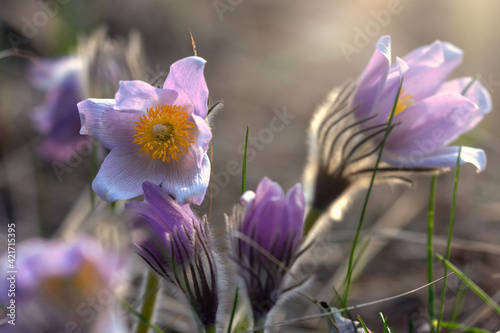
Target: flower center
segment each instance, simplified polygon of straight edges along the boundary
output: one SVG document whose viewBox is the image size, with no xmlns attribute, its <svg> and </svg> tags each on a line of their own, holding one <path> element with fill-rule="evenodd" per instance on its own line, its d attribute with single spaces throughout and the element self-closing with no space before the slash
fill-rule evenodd
<svg viewBox="0 0 500 333">
<path fill-rule="evenodd" d="M 140 150 L 145 152 L 146 154 L 154 159 L 160 159 L 164 162 L 169 162 L 172 160 L 177 160 L 187 152 L 189 147 L 194 141 L 195 126 L 193 121 L 188 120 L 188 115 L 181 106 L 173 105 L 161 105 L 154 108 L 147 108 L 147 115 L 142 115 L 135 123 L 136 134 L 133 142 L 141 146 Z"/>
<path fill-rule="evenodd" d="M 415 102 L 412 95 L 408 94 L 404 94 L 404 90 L 402 88 L 401 91 L 400 96 L 397 102 L 396 107 L 394 114 L 395 115 L 399 114 L 407 108 L 415 104 Z"/>
</svg>

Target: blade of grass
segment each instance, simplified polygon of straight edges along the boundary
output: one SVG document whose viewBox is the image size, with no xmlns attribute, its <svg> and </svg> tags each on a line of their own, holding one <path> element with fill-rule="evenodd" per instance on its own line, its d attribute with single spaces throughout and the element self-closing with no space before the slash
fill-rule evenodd
<svg viewBox="0 0 500 333">
<path fill-rule="evenodd" d="M 231 313 L 231 315 L 228 328 L 227 333 L 231 333 L 232 331 L 233 322 L 234 320 L 237 306 L 239 294 L 239 287 L 237 287 L 235 293 L 233 305 Z"/>
<path fill-rule="evenodd" d="M 374 182 L 379 163 L 380 163 L 384 147 L 388 136 L 391 130 L 392 122 L 393 118 L 400 95 L 403 82 L 403 77 L 401 77 L 396 97 L 389 117 L 387 127 L 383 138 L 381 143 L 380 148 L 374 168 L 373 172 L 367 192 L 361 213 L 360 219 L 357 228 L 356 232 L 349 257 L 347 274 L 346 279 L 346 283 L 344 292 L 343 303 L 347 304 L 348 296 L 351 283 L 354 255 L 355 251 L 362 227 L 369 199 Z"/>
<path fill-rule="evenodd" d="M 362 319 L 360 315 L 357 316 L 357 317 L 361 324 L 365 333 L 370 333 L 370 332 L 367 327 L 363 320 Z"/>
<path fill-rule="evenodd" d="M 427 246 L 427 268 L 428 284 L 434 280 L 433 267 L 434 252 L 433 245 L 434 226 L 435 214 L 435 199 L 437 183 L 437 174 L 432 175 L 429 203 L 428 219 Z M 429 285 L 428 294 L 428 302 L 429 320 L 432 324 L 435 318 L 435 311 L 434 307 L 435 293 L 434 285 Z M 434 332 L 434 327 L 435 326 L 431 325 L 431 332 Z"/>
<path fill-rule="evenodd" d="M 449 227 L 447 244 L 446 257 L 447 260 L 450 260 L 451 247 L 451 243 L 454 225 L 454 221 L 456 205 L 456 200 L 458 187 L 458 183 L 460 171 L 461 146 L 459 148 L 457 160 L 456 165 L 456 169 L 454 183 L 454 189 L 453 193 L 451 210 L 450 215 Z M 437 325 L 436 331 L 440 333 L 440 328 L 444 310 L 445 297 L 447 280 L 448 269 L 445 264 L 444 273 L 444 277 L 442 290 L 441 294 L 440 307 Z"/>
<path fill-rule="evenodd" d="M 387 318 L 385 317 L 384 316 L 382 312 L 379 312 L 379 316 L 380 316 L 383 323 L 383 332 L 386 333 L 391 333 L 391 331 L 389 327 L 387 322 Z"/>
<path fill-rule="evenodd" d="M 436 254 L 436 257 L 447 266 L 451 270 L 477 295 L 486 303 L 500 316 L 500 305 L 496 302 L 489 296 L 476 284 L 448 260 L 444 258 L 438 254 Z"/>
<path fill-rule="evenodd" d="M 160 333 L 164 333 L 162 330 L 155 325 L 146 320 L 141 314 L 132 307 L 129 303 L 124 300 L 122 300 L 122 302 L 127 309 L 128 309 L 143 322 L 155 331 L 155 332 Z"/>
<path fill-rule="evenodd" d="M 441 325 L 443 328 L 454 329 L 458 329 L 464 332 L 477 333 L 490 333 L 492 332 L 476 328 L 468 327 L 467 326 L 455 323 L 447 322 L 442 322 Z"/>
<path fill-rule="evenodd" d="M 409 317 L 408 325 L 409 327 L 409 333 L 415 333 L 415 325 L 414 321 L 412 317 Z"/>
<path fill-rule="evenodd" d="M 142 307 L 140 321 L 138 324 L 136 332 L 139 333 L 148 333 L 148 327 L 151 327 L 152 318 L 154 314 L 156 302 L 160 284 L 158 278 L 154 272 L 150 269 L 148 276 L 145 292 L 145 298 Z"/>
<path fill-rule="evenodd" d="M 247 150 L 248 142 L 249 130 L 249 126 L 247 126 L 246 131 L 244 146 L 244 150 L 242 168 L 242 192 L 243 194 L 246 190 L 246 176 L 247 156 Z"/>
<path fill-rule="evenodd" d="M 449 321 L 457 323 L 465 301 L 467 287 L 465 283 L 461 280 L 458 288 L 456 297 L 455 298 Z M 465 270 L 465 275 L 469 276 L 471 272 L 471 267 L 472 266 L 468 265 Z"/>
</svg>

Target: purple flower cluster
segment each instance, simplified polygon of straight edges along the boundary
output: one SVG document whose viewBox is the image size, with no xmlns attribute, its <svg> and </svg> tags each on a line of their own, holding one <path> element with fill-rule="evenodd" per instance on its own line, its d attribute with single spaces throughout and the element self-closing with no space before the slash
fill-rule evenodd
<svg viewBox="0 0 500 333">
<path fill-rule="evenodd" d="M 264 177 L 254 191 L 245 191 L 231 216 L 226 216 L 230 245 L 230 257 L 251 306 L 255 330 L 261 331 L 270 313 L 285 295 L 298 290 L 306 281 L 293 275 L 297 260 L 305 250 L 304 237 L 331 203 L 348 190 L 357 176 L 372 171 L 384 134 L 388 133 L 382 155 L 383 171 L 418 169 L 425 171 L 455 166 L 460 147 L 448 145 L 475 127 L 491 109 L 491 99 L 485 88 L 471 77 L 445 81 L 462 60 L 462 51 L 449 43 L 438 42 L 416 49 L 392 65 L 389 36 L 383 36 L 377 44 L 375 53 L 356 85 L 350 84 L 336 90 L 316 115 L 311 126 L 312 145 L 310 163 L 312 172 L 304 185 L 313 185 L 312 200 L 306 220 L 306 205 L 302 185 L 298 184 L 285 193 L 280 185 Z M 142 81 L 120 81 L 114 99 L 88 98 L 76 104 L 83 96 L 81 85 L 81 59 L 72 57 L 39 63 L 32 73 L 33 82 L 38 86 L 49 90 L 46 103 L 37 116 L 38 128 L 48 134 L 41 148 L 51 159 L 61 159 L 67 146 L 93 138 L 109 151 L 92 184 L 93 190 L 105 201 L 125 200 L 144 195 L 144 201 L 130 201 L 125 206 L 131 240 L 135 251 L 165 282 L 190 308 L 206 332 L 215 332 L 221 321 L 218 316 L 225 284 L 224 267 L 206 216 L 198 217 L 191 209 L 190 204 L 202 204 L 210 180 L 211 164 L 206 152 L 213 134 L 208 124 L 208 89 L 204 76 L 205 60 L 194 55 L 174 62 L 161 89 Z M 41 332 L 66 331 L 68 321 L 86 332 L 122 332 L 124 327 L 119 320 L 111 320 L 111 300 L 87 321 L 80 308 L 87 298 L 112 288 L 113 274 L 120 270 L 120 260 L 86 238 L 80 238 L 71 242 L 37 241 L 24 245 L 18 267 L 22 273 L 18 281 L 22 313 L 30 315 L 30 320 L 20 322 L 20 331 Z M 480 148 L 462 147 L 460 163 L 472 163 L 480 172 L 486 167 L 486 155 Z M 350 321 L 334 315 L 339 325 L 330 326 L 330 331 L 361 331 Z M 74 137 L 75 127 L 80 126 L 81 137 Z M 4 278 L 0 283 L 0 291 L 7 288 Z M 387 127 L 393 109 L 392 128 Z M 80 121 L 74 119 L 78 109 Z M 63 108 L 73 112 L 62 113 Z"/>
</svg>

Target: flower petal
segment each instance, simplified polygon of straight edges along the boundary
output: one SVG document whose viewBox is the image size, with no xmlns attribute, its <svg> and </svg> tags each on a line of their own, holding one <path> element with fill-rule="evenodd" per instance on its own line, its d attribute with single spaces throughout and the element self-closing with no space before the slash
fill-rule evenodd
<svg viewBox="0 0 500 333">
<path fill-rule="evenodd" d="M 90 135 L 100 142 L 105 148 L 112 149 L 119 144 L 126 143 L 132 143 L 136 131 L 134 128 L 134 124 L 137 120 L 139 116 L 143 114 L 142 112 L 123 112 L 114 110 L 114 100 L 110 99 L 87 99 L 77 104 L 80 113 L 81 127 L 80 133 L 86 135 Z"/>
<path fill-rule="evenodd" d="M 363 119 L 372 115 L 374 106 L 376 105 L 379 99 L 387 77 L 391 63 L 391 41 L 390 36 L 382 36 L 376 44 L 376 49 L 368 65 L 359 79 L 355 90 L 353 94 L 354 98 L 354 107 L 359 106 L 356 112 L 358 119 Z"/>
<path fill-rule="evenodd" d="M 148 107 L 149 108 L 155 107 L 159 105 L 173 105 L 178 96 L 177 92 L 173 90 L 156 88 L 143 81 L 136 80 L 134 81 L 120 81 L 119 89 L 115 96 L 116 103 L 115 108 L 117 110 L 134 110 L 146 112 Z"/>
<path fill-rule="evenodd" d="M 440 94 L 428 98 L 406 109 L 402 112 L 394 116 L 393 123 L 398 125 L 393 129 L 388 137 L 385 148 L 389 152 L 407 158 L 415 154 L 426 155 L 431 154 L 438 149 L 454 140 L 460 135 L 463 126 L 467 125 L 468 117 L 464 116 L 476 112 L 477 106 L 467 98 L 463 96 L 455 94 Z"/>
<path fill-rule="evenodd" d="M 424 156 L 422 155 L 416 155 L 406 159 L 400 157 L 396 158 L 390 158 L 384 157 L 385 161 L 394 165 L 412 168 L 417 167 L 440 168 L 448 168 L 455 167 L 458 156 L 459 146 L 450 146 L 441 148 L 429 155 Z M 486 153 L 481 149 L 463 146 L 460 155 L 460 164 L 469 163 L 473 165 L 477 168 L 478 172 L 482 172 L 486 166 Z"/>
<path fill-rule="evenodd" d="M 202 58 L 198 57 L 187 57 L 176 62 L 171 65 L 169 73 L 163 87 L 165 89 L 169 89 L 182 92 L 187 96 L 189 96 L 191 103 L 195 107 L 194 114 L 206 119 L 207 113 L 208 90 L 203 72 L 206 61 Z"/>
<path fill-rule="evenodd" d="M 471 114 L 467 115 L 469 117 L 466 125 L 462 127 L 462 134 L 472 129 L 481 121 L 485 114 L 489 113 L 492 108 L 492 102 L 491 97 L 487 89 L 478 81 L 473 82 L 474 78 L 469 77 L 465 77 L 454 80 L 445 82 L 438 92 L 438 93 L 454 93 L 461 94 L 467 86 L 468 88 L 465 97 L 469 98 L 473 102 L 478 106 L 477 110 Z M 469 88 L 468 85 L 472 82 L 474 83 Z"/>
<path fill-rule="evenodd" d="M 301 184 L 299 183 L 292 188 L 287 192 L 285 199 L 286 219 L 286 223 L 283 227 L 283 233 L 280 240 L 284 241 L 285 237 L 290 237 L 290 235 L 295 235 L 292 243 L 294 247 L 298 245 L 300 241 L 304 222 L 305 206 L 305 200 Z"/>
<path fill-rule="evenodd" d="M 133 143 L 116 145 L 107 156 L 104 161 L 97 175 L 92 184 L 92 188 L 103 200 L 111 202 L 123 199 L 129 199 L 143 194 L 142 189 L 142 183 L 146 180 L 156 184 L 162 183 L 166 177 L 165 163 L 160 160 L 154 160 L 139 150 L 139 146 Z"/>
<path fill-rule="evenodd" d="M 76 74 L 83 70 L 83 61 L 80 57 L 74 56 L 68 56 L 52 59 L 37 59 L 30 65 L 28 75 L 30 82 L 39 89 L 44 90 L 51 90 L 62 82 L 69 75 Z"/>
<path fill-rule="evenodd" d="M 373 121 L 366 124 L 365 123 L 365 127 L 372 124 L 382 124 L 387 121 L 392 111 L 402 79 L 406 80 L 406 74 L 408 70 L 408 65 L 402 59 L 397 57 L 396 60 L 396 64 L 393 68 L 389 74 L 384 87 L 378 103 L 374 109 L 374 114 L 377 114 Z"/>
<path fill-rule="evenodd" d="M 403 59 L 408 65 L 409 69 L 405 76 L 403 88 L 406 93 L 411 95 L 414 100 L 418 101 L 428 97 L 435 93 L 444 81 L 455 68 L 461 64 L 463 56 L 463 51 L 450 43 L 446 42 L 437 41 L 432 44 L 420 47 L 406 55 Z"/>
<path fill-rule="evenodd" d="M 204 154 L 207 150 L 210 143 L 210 141 L 212 137 L 212 132 L 205 119 L 193 114 L 192 117 L 194 121 L 199 132 L 197 143 L 198 146 Z M 198 162 L 198 167 L 201 167 L 202 161 L 202 156 L 201 154 L 199 159 L 198 157 L 197 164 Z"/>
<path fill-rule="evenodd" d="M 182 204 L 189 202 L 199 205 L 202 203 L 210 180 L 210 161 L 207 155 L 203 153 L 203 158 L 201 168 L 197 168 L 196 165 L 189 162 L 192 158 L 186 158 L 186 156 L 178 161 L 164 164 L 167 171 L 165 175 L 164 180 L 161 184 L 162 188 L 170 194 L 174 196 L 177 201 Z"/>
<path fill-rule="evenodd" d="M 150 182 L 146 181 L 143 184 L 143 190 L 146 201 L 148 202 L 153 209 L 166 223 L 170 229 L 170 233 L 175 227 L 185 226 L 189 232 L 192 232 L 193 228 L 192 222 L 196 219 L 187 205 L 181 205 L 174 200 L 166 191 L 159 186 Z"/>
</svg>

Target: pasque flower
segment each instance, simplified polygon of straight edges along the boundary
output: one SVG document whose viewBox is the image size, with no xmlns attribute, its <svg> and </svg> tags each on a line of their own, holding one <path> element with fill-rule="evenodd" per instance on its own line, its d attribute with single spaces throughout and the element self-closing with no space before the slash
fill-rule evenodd
<svg viewBox="0 0 500 333">
<path fill-rule="evenodd" d="M 208 91 L 203 74 L 205 60 L 199 57 L 188 57 L 174 63 L 162 88 L 156 88 L 142 81 L 121 81 L 114 99 L 88 99 L 78 103 L 81 119 L 81 134 L 93 136 L 106 148 L 112 150 L 105 159 L 92 185 L 93 189 L 103 200 L 110 201 L 131 198 L 142 194 L 142 182 L 148 181 L 161 186 L 179 202 L 200 204 L 204 198 L 210 175 L 210 162 L 206 154 L 212 132 L 206 122 Z"/>
<path fill-rule="evenodd" d="M 475 126 L 492 107 L 490 95 L 480 83 L 469 77 L 448 81 L 444 81 L 462 59 L 462 51 L 449 43 L 438 41 L 432 44 L 418 48 L 392 65 L 390 37 L 385 35 L 378 42 L 372 59 L 356 84 L 348 83 L 333 90 L 323 105 L 319 107 L 312 120 L 309 132 L 310 144 L 309 155 L 304 174 L 305 193 L 310 207 L 305 224 L 305 235 L 309 232 L 319 217 L 328 209 L 332 218 L 340 219 L 352 193 L 360 188 L 360 184 L 372 175 L 378 152 L 387 129 L 391 112 L 396 101 L 395 111 L 385 144 L 377 175 L 378 181 L 383 180 L 411 182 L 403 172 L 408 171 L 427 172 L 437 168 L 448 168 L 456 165 L 459 147 L 447 145 Z M 486 158 L 483 150 L 469 147 L 461 147 L 461 163 L 473 163 L 480 171 L 485 168 Z M 402 87 L 399 98 L 395 101 L 402 81 Z"/>
<path fill-rule="evenodd" d="M 105 29 L 100 29 L 89 38 L 80 40 L 76 51 L 70 54 L 56 58 L 36 59 L 29 68 L 29 79 L 33 86 L 46 92 L 44 104 L 35 108 L 33 118 L 35 127 L 44 137 L 39 147 L 40 154 L 46 161 L 68 162 L 76 154 L 90 151 L 91 145 L 89 138 L 79 134 L 81 125 L 77 107 L 77 103 L 91 94 L 97 97 L 111 97 L 118 87 L 118 81 L 142 77 L 140 67 L 142 57 L 139 37 L 133 34 L 128 44 L 107 39 Z"/>
<path fill-rule="evenodd" d="M 132 238 L 137 252 L 169 285 L 184 295 L 199 320 L 204 327 L 215 327 L 217 311 L 219 302 L 220 267 L 214 247 L 212 235 L 205 217 L 201 220 L 193 214 L 188 204 L 180 204 L 174 200 L 162 189 L 157 185 L 144 181 L 143 187 L 145 202 L 132 201 L 126 205 L 126 209 L 131 215 Z"/>
<path fill-rule="evenodd" d="M 70 241 L 31 239 L 17 245 L 15 268 L 8 266 L 7 255 L 3 257 L 0 266 L 3 274 L 0 283 L 0 302 L 3 310 L 7 309 L 7 314 L 13 313 L 14 317 L 6 316 L 7 321 L 14 319 L 15 325 L 6 324 L 1 327 L 8 332 L 36 332 L 45 333 L 75 331 L 87 333 L 105 333 L 126 332 L 125 328 L 120 318 L 114 311 L 115 295 L 121 282 L 119 278 L 125 268 L 123 257 L 117 253 L 104 250 L 97 242 L 82 236 Z M 12 307 L 14 299 L 14 312 L 7 307 Z M 13 270 L 18 273 L 10 274 Z"/>
<path fill-rule="evenodd" d="M 281 295 L 299 286 L 304 281 L 293 281 L 289 283 L 284 280 L 291 267 L 300 254 L 300 247 L 304 217 L 305 203 L 300 183 L 296 185 L 285 194 L 278 184 L 265 177 L 260 182 L 255 192 L 247 191 L 241 196 L 241 205 L 236 206 L 231 217 L 226 217 L 229 231 L 232 250 L 232 257 L 237 266 L 237 270 L 245 287 L 252 308 L 254 319 L 256 325 L 263 324 L 268 313 L 275 305 Z"/>
<path fill-rule="evenodd" d="M 80 123 L 78 113 L 77 104 L 83 97 L 83 81 L 82 74 L 84 66 L 82 59 L 76 56 L 68 56 L 55 59 L 38 60 L 30 69 L 30 81 L 36 88 L 47 91 L 44 104 L 35 108 L 34 123 L 37 130 L 45 136 L 39 147 L 40 154 L 45 160 L 65 162 L 68 157 L 78 150 L 79 145 L 89 144 L 89 138 L 79 135 Z"/>
<path fill-rule="evenodd" d="M 355 114 L 359 120 L 371 118 L 362 124 L 364 128 L 385 123 L 390 115 L 399 87 L 400 79 L 403 75 L 403 83 L 400 96 L 397 103 L 393 120 L 394 127 L 387 139 L 383 153 L 383 161 L 405 168 L 445 168 L 455 166 L 458 155 L 459 146 L 447 146 L 453 141 L 476 126 L 492 108 L 491 99 L 488 92 L 481 84 L 469 76 L 449 81 L 445 81 L 450 74 L 462 61 L 463 51 L 448 42 L 437 41 L 432 44 L 417 48 L 399 60 L 400 66 L 391 65 L 391 43 L 390 36 L 383 36 L 378 41 L 375 52 L 367 67 L 362 74 L 353 93 L 353 105 L 357 107 Z M 461 163 L 471 163 L 481 172 L 486 166 L 486 157 L 483 150 L 469 147 L 462 147 L 461 156 Z"/>
</svg>

